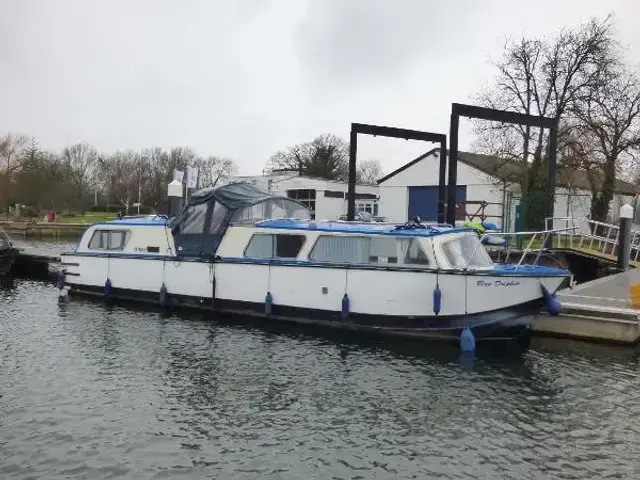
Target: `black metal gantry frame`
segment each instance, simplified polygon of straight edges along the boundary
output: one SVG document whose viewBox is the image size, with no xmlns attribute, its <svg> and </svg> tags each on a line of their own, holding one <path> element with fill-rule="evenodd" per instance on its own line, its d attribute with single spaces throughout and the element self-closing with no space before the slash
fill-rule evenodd
<svg viewBox="0 0 640 480">
<path fill-rule="evenodd" d="M 556 119 L 548 117 L 536 116 L 513 112 L 462 104 L 452 103 L 450 130 L 450 142 L 448 184 L 447 215 L 448 223 L 454 224 L 455 220 L 458 148 L 459 117 L 473 118 L 549 129 L 549 149 L 547 194 L 546 217 L 553 217 L 554 209 L 554 201 L 556 178 L 557 142 L 558 123 Z"/>
<path fill-rule="evenodd" d="M 446 147 L 446 135 L 442 134 L 384 126 L 356 123 L 352 123 L 350 137 L 349 176 L 347 200 L 348 200 L 347 220 L 352 222 L 355 218 L 356 176 L 357 135 L 362 134 L 395 138 L 399 138 L 407 140 L 415 140 L 438 143 L 440 144 L 439 190 L 438 205 L 438 223 L 444 223 L 445 215 L 446 179 L 446 166 L 447 162 Z"/>
</svg>

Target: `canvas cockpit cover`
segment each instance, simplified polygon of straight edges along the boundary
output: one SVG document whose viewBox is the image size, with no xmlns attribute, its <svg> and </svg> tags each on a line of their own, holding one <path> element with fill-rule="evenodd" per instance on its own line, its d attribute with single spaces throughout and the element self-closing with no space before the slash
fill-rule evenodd
<svg viewBox="0 0 640 480">
<path fill-rule="evenodd" d="M 171 225 L 178 256 L 201 256 L 214 255 L 225 231 L 230 224 L 248 224 L 263 220 L 275 218 L 289 218 L 310 219 L 310 211 L 305 205 L 288 198 L 263 191 L 246 182 L 235 182 L 216 188 L 207 188 L 196 192 L 191 195 L 181 214 L 172 220 Z"/>
<path fill-rule="evenodd" d="M 263 201 L 269 199 L 278 197 L 272 194 L 265 192 L 246 182 L 235 182 L 216 188 L 211 187 L 194 192 L 189 199 L 189 203 L 199 203 L 206 202 L 213 198 L 218 202 L 222 204 L 229 209 L 236 209 L 252 205 Z"/>
</svg>

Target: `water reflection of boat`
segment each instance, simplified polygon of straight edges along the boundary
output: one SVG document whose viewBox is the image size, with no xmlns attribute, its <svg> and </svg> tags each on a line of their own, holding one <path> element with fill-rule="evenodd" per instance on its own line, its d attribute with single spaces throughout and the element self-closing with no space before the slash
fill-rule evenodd
<svg viewBox="0 0 640 480">
<path fill-rule="evenodd" d="M 9 237 L 0 227 L 0 276 L 3 276 L 9 273 L 13 264 L 14 260 L 14 251 L 13 246 Z"/>
</svg>

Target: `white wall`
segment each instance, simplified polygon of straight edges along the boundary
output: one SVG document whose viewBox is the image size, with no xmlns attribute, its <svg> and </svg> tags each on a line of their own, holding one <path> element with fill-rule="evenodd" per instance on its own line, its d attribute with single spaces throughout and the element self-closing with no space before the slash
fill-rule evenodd
<svg viewBox="0 0 640 480">
<path fill-rule="evenodd" d="M 348 189 L 348 183 L 300 176 L 294 172 L 280 172 L 275 174 L 252 176 L 242 176 L 234 177 L 232 181 L 246 181 L 253 184 L 258 188 L 286 196 L 287 190 L 302 189 L 316 190 L 315 216 L 317 220 L 335 220 L 347 213 L 347 200 L 343 198 L 325 197 L 325 190 L 347 193 Z M 356 185 L 356 194 L 363 193 L 379 195 L 379 187 L 375 185 Z"/>
<path fill-rule="evenodd" d="M 379 216 L 385 217 L 387 222 L 396 223 L 405 223 L 408 219 L 408 188 L 405 186 L 388 186 L 385 184 L 381 184 L 379 188 L 380 201 L 379 202 Z"/>
<path fill-rule="evenodd" d="M 435 152 L 410 167 L 402 171 L 380 184 L 379 190 L 380 198 L 379 215 L 385 217 L 391 222 L 406 222 L 408 218 L 408 206 L 409 196 L 407 186 L 437 186 L 439 182 L 439 153 Z M 496 215 L 487 220 L 502 226 L 502 208 L 503 198 L 502 183 L 496 179 L 460 161 L 457 170 L 457 185 L 467 185 L 467 201 L 486 201 L 500 205 L 489 205 L 485 210 L 485 215 Z M 467 215 L 475 214 L 479 206 L 467 205 Z"/>
</svg>

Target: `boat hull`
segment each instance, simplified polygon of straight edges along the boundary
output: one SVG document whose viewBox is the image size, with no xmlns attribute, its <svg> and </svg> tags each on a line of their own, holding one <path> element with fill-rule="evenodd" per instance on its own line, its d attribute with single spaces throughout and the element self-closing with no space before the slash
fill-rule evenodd
<svg viewBox="0 0 640 480">
<path fill-rule="evenodd" d="M 375 335 L 448 341 L 458 341 L 463 328 L 469 327 L 478 341 L 510 341 L 528 337 L 535 317 L 543 307 L 543 300 L 539 299 L 520 305 L 501 310 L 470 315 L 403 317 L 388 315 L 350 314 L 347 318 L 343 318 L 340 312 L 273 305 L 270 314 L 266 314 L 264 304 L 216 299 L 178 295 L 169 295 L 165 307 L 193 309 L 208 311 L 217 316 L 223 314 L 256 319 L 271 326 L 275 323 L 290 323 L 350 331 L 366 332 Z M 83 295 L 111 300 L 118 300 L 155 305 L 159 305 L 159 295 L 149 292 L 114 288 L 106 295 L 104 288 L 100 287 L 70 284 L 71 295 Z"/>
<path fill-rule="evenodd" d="M 160 304 L 160 292 L 164 284 L 168 306 L 197 308 L 223 313 L 265 318 L 267 322 L 283 321 L 399 336 L 439 339 L 459 339 L 462 329 L 469 326 L 478 340 L 505 340 L 517 338 L 527 334 L 535 316 L 544 306 L 541 283 L 553 293 L 565 278 L 560 275 L 543 278 L 511 271 L 470 274 L 399 270 L 384 268 L 339 268 L 324 265 L 276 264 L 260 264 L 225 260 L 211 263 L 176 259 L 92 256 L 68 254 L 62 256 L 62 265 L 66 270 L 66 281 L 73 292 L 105 296 L 105 281 L 109 279 L 109 298 Z M 273 301 L 271 312 L 266 316 L 265 299 L 268 291 Z M 436 308 L 434 292 L 437 286 L 441 292 L 440 309 Z M 343 302 L 346 291 L 348 299 L 348 315 L 343 319 Z"/>
</svg>

